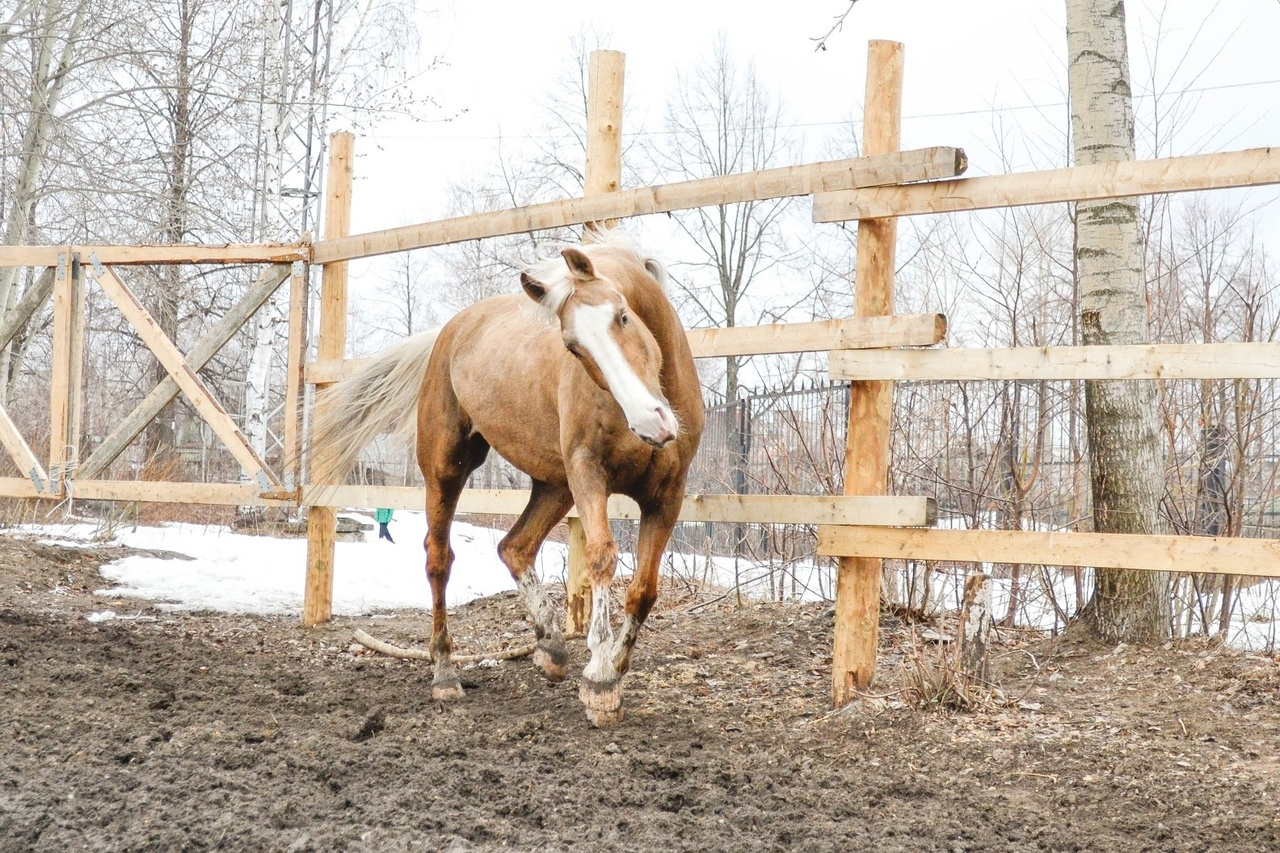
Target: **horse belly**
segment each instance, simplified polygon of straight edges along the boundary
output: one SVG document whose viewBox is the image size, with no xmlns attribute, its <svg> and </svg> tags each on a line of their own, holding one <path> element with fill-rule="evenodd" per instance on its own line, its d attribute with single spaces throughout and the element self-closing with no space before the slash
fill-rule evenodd
<svg viewBox="0 0 1280 853">
<path fill-rule="evenodd" d="M 459 365 L 460 369 L 454 371 L 454 392 L 475 433 L 482 435 L 492 449 L 517 468 L 537 480 L 563 484 L 566 479 L 559 437 L 559 418 L 554 395 L 541 387 L 536 365 L 501 364 L 505 359 L 495 357 L 470 365 Z"/>
</svg>

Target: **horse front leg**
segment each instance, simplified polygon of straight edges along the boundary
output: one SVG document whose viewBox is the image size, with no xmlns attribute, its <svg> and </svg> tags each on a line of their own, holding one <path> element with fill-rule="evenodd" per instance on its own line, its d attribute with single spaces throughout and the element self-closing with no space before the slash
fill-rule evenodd
<svg viewBox="0 0 1280 853">
<path fill-rule="evenodd" d="M 642 511 L 636 551 L 636 570 L 629 585 L 622 627 L 612 651 L 612 664 L 620 676 L 630 669 L 631 655 L 640 630 L 658 596 L 658 575 L 661 558 L 676 523 L 679 502 L 669 507 L 665 506 L 656 512 Z"/>
<path fill-rule="evenodd" d="M 607 496 L 602 488 L 587 495 L 575 494 L 586 537 L 585 557 L 592 588 L 593 610 L 586 638 L 591 657 L 583 673 L 579 695 L 592 726 L 603 727 L 616 724 L 622 717 L 620 680 L 622 674 L 614 664 L 614 635 L 611 623 L 611 607 L 610 588 L 617 564 L 617 547 L 610 532 L 607 514 Z"/>
<path fill-rule="evenodd" d="M 532 567 L 538 550 L 551 530 L 564 516 L 574 501 L 568 488 L 534 480 L 530 500 L 519 518 L 498 546 L 499 555 L 517 583 L 517 587 L 533 622 L 537 642 L 533 659 L 551 682 L 559 682 L 565 678 L 568 655 L 557 611 Z"/>
</svg>

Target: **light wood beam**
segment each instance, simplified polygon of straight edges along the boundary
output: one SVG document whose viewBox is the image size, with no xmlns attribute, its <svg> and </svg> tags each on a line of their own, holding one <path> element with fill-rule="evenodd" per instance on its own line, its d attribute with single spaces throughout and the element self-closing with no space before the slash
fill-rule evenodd
<svg viewBox="0 0 1280 853">
<path fill-rule="evenodd" d="M 192 406 L 223 442 L 236 460 L 250 476 L 268 488 L 281 489 L 280 484 L 249 445 L 239 428 L 135 295 L 115 274 L 94 256 L 89 258 L 99 285 L 138 333 L 140 337 L 174 380 Z"/>
<path fill-rule="evenodd" d="M 1115 162 L 1041 171 L 937 181 L 929 184 L 859 188 L 831 193 L 819 193 L 814 196 L 813 217 L 814 222 L 836 222 L 879 217 L 944 213 L 1003 207 L 1046 204 L 1191 191 L 1280 184 L 1280 146 L 1247 150 L 1140 161 Z"/>
<path fill-rule="evenodd" d="M 278 288 L 289 272 L 290 265 L 274 264 L 264 270 L 241 298 L 191 349 L 184 359 L 191 369 L 198 372 L 234 337 Z M 76 477 L 83 479 L 92 479 L 102 474 L 181 390 L 173 377 L 166 377 L 110 432 L 77 470 Z"/>
<path fill-rule="evenodd" d="M 819 529 L 818 553 L 827 556 L 857 556 L 955 562 L 1035 564 L 1195 573 L 1215 573 L 1280 578 L 1280 540 L 1219 537 L 1019 531 L 921 529 L 825 526 Z"/>
<path fill-rule="evenodd" d="M 339 238 L 328 238 L 314 244 L 312 263 L 325 263 L 590 222 L 740 202 L 806 195 L 831 190 L 943 178 L 962 174 L 968 165 L 962 149 L 938 147 L 826 162 L 621 191 L 600 196 L 543 203 L 504 211 L 482 213 Z"/>
</svg>

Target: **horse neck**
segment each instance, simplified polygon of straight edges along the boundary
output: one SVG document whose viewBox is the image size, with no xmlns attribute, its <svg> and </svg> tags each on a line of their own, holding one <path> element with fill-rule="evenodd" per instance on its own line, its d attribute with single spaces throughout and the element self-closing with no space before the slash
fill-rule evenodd
<svg viewBox="0 0 1280 853">
<path fill-rule="evenodd" d="M 688 379 L 683 374 L 682 367 L 691 362 L 691 354 L 683 328 L 673 307 L 661 288 L 646 278 L 637 278 L 629 282 L 623 294 L 630 306 L 654 336 L 663 355 L 663 383 L 670 394 L 672 384 Z"/>
</svg>

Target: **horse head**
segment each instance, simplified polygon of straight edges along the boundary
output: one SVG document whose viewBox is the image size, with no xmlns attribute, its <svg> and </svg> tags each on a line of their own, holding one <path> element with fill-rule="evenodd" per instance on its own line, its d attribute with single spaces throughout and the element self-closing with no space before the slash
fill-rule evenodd
<svg viewBox="0 0 1280 853">
<path fill-rule="evenodd" d="M 679 427 L 677 419 L 661 389 L 662 352 L 654 336 L 628 304 L 621 291 L 607 279 L 598 275 L 590 258 L 579 249 L 567 248 L 562 253 L 568 274 L 535 278 L 528 272 L 522 273 L 521 281 L 526 294 L 558 318 L 565 347 L 582 365 L 594 383 L 612 396 L 621 408 L 633 433 L 657 448 L 675 439 Z"/>
</svg>

